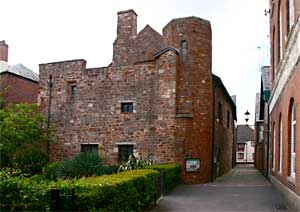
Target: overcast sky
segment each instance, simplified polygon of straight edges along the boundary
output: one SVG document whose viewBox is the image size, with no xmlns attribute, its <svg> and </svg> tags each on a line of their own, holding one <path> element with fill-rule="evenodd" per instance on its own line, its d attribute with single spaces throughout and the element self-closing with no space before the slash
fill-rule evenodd
<svg viewBox="0 0 300 212">
<path fill-rule="evenodd" d="M 0 0 L 0 40 L 5 40 L 9 45 L 9 65 L 21 63 L 38 73 L 38 64 L 73 59 L 86 59 L 88 67 L 97 67 L 106 66 L 112 61 L 112 44 L 116 37 L 117 17 L 117 12 L 121 10 L 134 9 L 138 15 L 138 31 L 148 24 L 161 33 L 163 27 L 173 18 L 192 16 L 197 16 L 211 21 L 213 40 L 213 73 L 220 76 L 230 95 L 237 95 L 238 124 L 245 124 L 244 115 L 247 108 L 250 112 L 250 125 L 254 122 L 255 93 L 259 92 L 260 78 L 259 66 L 269 65 L 268 38 L 269 33 L 268 18 L 263 11 L 268 8 L 268 0 L 150 0 L 112 0 L 108 1 L 90 0 Z"/>
</svg>

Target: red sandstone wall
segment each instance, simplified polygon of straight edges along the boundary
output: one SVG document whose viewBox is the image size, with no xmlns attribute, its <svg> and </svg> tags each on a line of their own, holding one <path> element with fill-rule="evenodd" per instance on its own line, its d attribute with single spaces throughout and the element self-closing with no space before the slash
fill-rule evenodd
<svg viewBox="0 0 300 212">
<path fill-rule="evenodd" d="M 4 91 L 5 89 L 4 96 L 4 106 L 6 106 L 11 103 L 13 104 L 22 103 L 37 103 L 38 95 L 38 83 L 9 73 L 2 73 L 0 76 L 0 91 Z"/>
<path fill-rule="evenodd" d="M 48 95 L 46 88 L 47 77 L 52 74 L 53 84 L 51 122 L 54 127 L 54 139 L 50 146 L 50 160 L 60 160 L 76 154 L 80 151 L 80 143 L 97 143 L 99 147 L 99 152 L 107 157 L 107 163 L 116 163 L 118 159 L 118 144 L 125 143 L 133 144 L 135 154 L 139 154 L 144 158 L 152 156 L 159 162 L 174 162 L 174 158 L 175 94 L 176 55 L 170 53 L 161 56 L 156 62 L 145 63 L 138 65 L 92 69 L 85 69 L 85 61 L 82 60 L 40 65 L 40 76 L 41 96 L 43 100 L 43 105 L 47 105 Z M 134 105 L 134 113 L 121 113 L 121 101 L 132 100 Z M 77 95 L 71 100 L 69 88 L 70 83 L 77 86 Z"/>
<path fill-rule="evenodd" d="M 177 119 L 176 142 L 176 148 L 177 160 L 182 166 L 183 179 L 185 183 L 203 183 L 209 181 L 211 168 L 211 152 L 212 130 L 212 85 L 211 62 L 211 30 L 209 22 L 195 17 L 173 19 L 163 30 L 163 36 L 168 40 L 168 45 L 179 49 L 181 56 L 179 70 L 177 74 L 176 97 L 176 113 Z M 201 161 L 200 171 L 195 173 L 185 173 L 185 157 L 199 158 Z M 182 60 L 181 40 L 187 41 L 187 46 L 186 61 Z"/>
</svg>

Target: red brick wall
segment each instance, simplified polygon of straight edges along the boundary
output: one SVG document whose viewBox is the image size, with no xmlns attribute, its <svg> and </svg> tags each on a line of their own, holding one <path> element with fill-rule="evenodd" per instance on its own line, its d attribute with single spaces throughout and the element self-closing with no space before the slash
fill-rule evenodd
<svg viewBox="0 0 300 212">
<path fill-rule="evenodd" d="M 20 103 L 37 103 L 38 95 L 38 83 L 9 73 L 3 73 L 1 74 L 0 75 L 0 90 L 3 91 L 5 90 L 4 95 L 4 106 L 6 106 L 11 103 L 13 104 Z"/>
<path fill-rule="evenodd" d="M 276 176 L 281 182 L 288 186 L 293 190 L 300 194 L 300 156 L 299 152 L 300 146 L 300 129 L 300 98 L 299 94 L 300 86 L 300 65 L 295 66 L 296 70 L 293 75 L 289 80 L 274 108 L 271 113 L 271 119 L 272 127 L 275 123 L 276 133 L 276 144 L 277 142 L 276 151 L 276 157 L 275 172 L 272 171 L 272 175 Z M 290 182 L 288 178 L 289 150 L 288 146 L 289 140 L 289 106 L 291 98 L 294 98 L 294 103 L 296 107 L 296 150 L 296 183 L 294 184 Z M 282 175 L 278 174 L 279 158 L 279 129 L 279 122 L 280 112 L 282 116 L 283 132 L 283 168 Z M 271 131 L 272 139 L 271 152 L 272 156 L 270 162 L 272 165 L 273 155 L 273 130 Z"/>
<path fill-rule="evenodd" d="M 226 95 L 221 87 L 216 85 L 215 81 L 213 86 L 216 86 L 215 91 L 215 100 L 214 105 L 215 109 L 214 114 L 215 120 L 214 153 L 214 160 L 216 163 L 216 169 L 214 174 L 214 178 L 220 176 L 226 173 L 231 170 L 232 166 L 232 159 L 234 139 L 234 125 L 233 110 L 230 101 Z M 221 123 L 218 118 L 218 105 L 219 101 L 222 105 L 223 111 L 223 122 Z M 231 113 L 230 114 L 229 122 L 229 126 L 227 126 L 227 112 Z"/>
<path fill-rule="evenodd" d="M 278 69 L 280 60 L 279 59 L 279 35 L 282 36 L 282 43 L 281 45 L 283 49 L 283 55 L 285 54 L 284 50 L 288 42 L 289 33 L 287 20 L 288 14 L 287 0 L 278 0 L 276 1 L 270 0 L 270 10 L 271 8 L 270 15 L 270 43 L 271 67 L 270 65 L 271 71 L 271 80 L 274 82 L 278 76 Z M 294 3 L 294 14 L 295 20 L 294 19 L 295 24 L 300 14 L 300 9 L 299 1 L 295 0 Z M 280 2 L 281 4 L 283 31 L 279 33 L 279 20 Z M 275 70 L 275 66 L 277 67 Z"/>
</svg>

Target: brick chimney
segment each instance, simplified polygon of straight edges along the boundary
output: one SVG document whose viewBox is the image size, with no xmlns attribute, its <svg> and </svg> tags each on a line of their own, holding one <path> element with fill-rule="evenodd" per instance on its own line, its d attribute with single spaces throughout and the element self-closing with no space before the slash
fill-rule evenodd
<svg viewBox="0 0 300 212">
<path fill-rule="evenodd" d="M 117 39 L 121 39 L 120 38 L 125 40 L 137 34 L 137 15 L 134 10 L 130 9 L 130 10 L 120 11 L 118 12 L 118 16 L 117 35 Z"/>
<path fill-rule="evenodd" d="M 4 61 L 8 62 L 8 46 L 5 42 L 4 40 L 2 41 L 0 41 L 0 61 Z"/>
</svg>

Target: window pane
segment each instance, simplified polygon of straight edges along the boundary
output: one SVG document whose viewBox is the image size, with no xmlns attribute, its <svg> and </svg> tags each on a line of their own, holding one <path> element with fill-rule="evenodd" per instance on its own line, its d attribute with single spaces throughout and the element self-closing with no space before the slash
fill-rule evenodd
<svg viewBox="0 0 300 212">
<path fill-rule="evenodd" d="M 81 152 L 91 152 L 98 153 L 98 144 L 82 144 L 81 147 Z"/>
<path fill-rule="evenodd" d="M 125 102 L 127 103 L 121 103 L 121 111 L 124 112 L 133 112 L 133 102 L 127 102 L 129 103 Z"/>
</svg>

